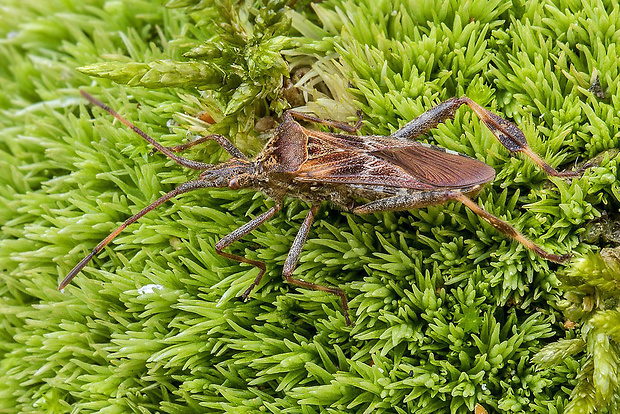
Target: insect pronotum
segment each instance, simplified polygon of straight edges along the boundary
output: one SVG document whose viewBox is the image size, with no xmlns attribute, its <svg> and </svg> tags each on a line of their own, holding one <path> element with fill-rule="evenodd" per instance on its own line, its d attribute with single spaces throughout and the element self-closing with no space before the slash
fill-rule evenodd
<svg viewBox="0 0 620 414">
<path fill-rule="evenodd" d="M 311 207 L 293 243 L 283 267 L 285 281 L 297 286 L 331 293 L 340 296 L 345 322 L 350 325 L 347 300 L 342 289 L 312 283 L 292 276 L 313 220 L 323 201 L 327 200 L 346 211 L 361 214 L 412 209 L 442 204 L 449 201 L 459 201 L 500 231 L 547 260 L 562 264 L 570 255 L 550 254 L 525 237 L 510 225 L 487 212 L 471 199 L 496 176 L 493 168 L 478 160 L 443 148 L 417 142 L 411 139 L 426 133 L 453 116 L 456 110 L 464 104 L 471 108 L 508 151 L 525 153 L 549 175 L 563 177 L 577 177 L 587 166 L 575 171 L 558 172 L 531 150 L 522 131 L 514 124 L 480 106 L 466 96 L 447 100 L 422 114 L 389 136 L 365 136 L 353 135 L 361 125 L 361 118 L 355 126 L 319 118 L 290 110 L 284 113 L 281 122 L 264 148 L 254 159 L 249 159 L 226 138 L 220 135 L 205 136 L 187 144 L 174 147 L 164 147 L 115 111 L 82 90 L 81 95 L 95 105 L 100 107 L 129 127 L 159 151 L 182 166 L 200 171 L 198 178 L 181 184 L 127 220 L 102 241 L 68 273 L 58 288 L 63 288 L 114 238 L 129 225 L 171 198 L 194 190 L 213 187 L 248 188 L 259 190 L 276 201 L 274 206 L 223 238 L 215 246 L 216 253 L 227 258 L 259 267 L 259 273 L 241 296 L 245 300 L 262 279 L 266 263 L 223 251 L 229 246 L 266 222 L 279 211 L 286 195 L 307 201 Z M 228 161 L 214 165 L 179 157 L 176 153 L 210 140 L 216 141 L 232 156 Z M 306 129 L 295 120 L 317 123 L 344 131 L 350 134 L 337 134 Z"/>
</svg>

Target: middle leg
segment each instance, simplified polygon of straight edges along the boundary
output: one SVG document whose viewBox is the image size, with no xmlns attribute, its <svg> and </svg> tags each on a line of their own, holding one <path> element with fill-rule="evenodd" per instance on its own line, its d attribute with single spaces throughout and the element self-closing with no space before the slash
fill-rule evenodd
<svg viewBox="0 0 620 414">
<path fill-rule="evenodd" d="M 348 303 L 343 290 L 333 287 L 320 285 L 316 284 L 292 277 L 294 271 L 298 261 L 301 251 L 306 240 L 313 220 L 320 207 L 320 203 L 312 206 L 301 227 L 293 243 L 286 260 L 283 269 L 283 276 L 287 282 L 300 287 L 328 292 L 336 295 L 340 297 L 345 321 L 347 325 L 352 325 L 348 313 Z"/>
</svg>

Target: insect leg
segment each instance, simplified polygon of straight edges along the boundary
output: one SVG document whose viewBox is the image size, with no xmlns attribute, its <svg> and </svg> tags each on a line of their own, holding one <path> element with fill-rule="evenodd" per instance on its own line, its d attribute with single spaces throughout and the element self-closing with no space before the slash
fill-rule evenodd
<svg viewBox="0 0 620 414">
<path fill-rule="evenodd" d="M 419 192 L 380 199 L 358 207 L 353 209 L 353 213 L 360 214 L 364 214 L 387 211 L 406 210 L 435 205 L 439 205 L 451 200 L 459 201 L 494 227 L 494 228 L 517 241 L 540 256 L 556 263 L 562 263 L 568 259 L 571 255 L 567 254 L 562 256 L 549 253 L 525 237 L 509 224 L 494 216 L 483 209 L 461 191 L 455 190 L 448 190 L 444 191 Z M 478 191 L 476 187 L 467 192 L 473 192 Z"/>
<path fill-rule="evenodd" d="M 172 147 L 164 147 L 175 153 L 177 153 L 208 141 L 215 141 L 225 150 L 233 157 L 242 159 L 247 160 L 247 157 L 225 137 L 221 135 L 215 134 L 211 134 L 213 135 L 203 136 L 198 138 L 193 141 L 183 144 Z M 157 152 L 157 149 L 154 149 L 153 152 Z"/>
<path fill-rule="evenodd" d="M 467 104 L 486 125 L 501 143 L 505 147 L 512 152 L 522 152 L 525 154 L 543 169 L 548 175 L 562 177 L 577 177 L 581 175 L 585 169 L 589 168 L 591 165 L 587 164 L 575 171 L 570 170 L 559 172 L 549 165 L 536 153 L 530 148 L 522 131 L 513 123 L 484 108 L 466 96 L 463 96 L 455 101 Z"/>
<path fill-rule="evenodd" d="M 259 268 L 259 273 L 253 282 L 241 296 L 242 300 L 246 300 L 253 288 L 259 284 L 266 270 L 265 263 L 260 261 L 253 260 L 234 254 L 224 252 L 223 249 L 224 249 L 262 225 L 271 218 L 282 208 L 279 202 L 276 205 L 234 231 L 223 238 L 215 245 L 215 249 L 218 255 L 240 262 L 250 264 L 258 268 Z"/>
<path fill-rule="evenodd" d="M 128 226 L 143 216 L 163 203 L 178 195 L 201 188 L 213 187 L 212 183 L 200 180 L 196 180 L 181 184 L 176 188 L 158 199 L 127 220 L 97 245 L 92 252 L 82 259 L 67 275 L 59 285 L 59 290 L 67 286 L 71 281 L 88 263 L 96 255 L 113 239 Z"/>
<path fill-rule="evenodd" d="M 157 150 L 161 152 L 178 164 L 191 169 L 204 170 L 211 168 L 213 164 L 209 164 L 180 157 L 176 155 L 168 148 L 163 146 L 143 131 L 134 125 L 129 121 L 123 117 L 114 110 L 81 89 L 80 93 L 83 97 L 93 104 L 100 107 L 113 116 L 125 125 L 132 129 L 137 134 L 152 145 Z"/>
<path fill-rule="evenodd" d="M 399 139 L 411 139 L 425 134 L 438 125 L 444 122 L 448 119 L 452 119 L 457 109 L 461 106 L 463 102 L 459 102 L 457 98 L 451 98 L 424 112 L 416 118 L 406 124 L 401 128 L 393 133 L 391 137 Z"/>
<path fill-rule="evenodd" d="M 348 303 L 344 291 L 338 288 L 320 285 L 309 282 L 299 279 L 293 278 L 292 275 L 296 266 L 302 249 L 305 242 L 314 217 L 320 208 L 319 203 L 312 206 L 301 227 L 295 238 L 284 265 L 283 270 L 283 276 L 287 282 L 300 287 L 328 292 L 340 296 L 345 321 L 347 325 L 352 325 L 348 313 Z"/>
<path fill-rule="evenodd" d="M 446 202 L 454 199 L 459 191 L 441 190 L 439 191 L 421 191 L 383 198 L 354 208 L 352 212 L 355 214 L 368 214 L 380 212 L 406 210 L 414 209 L 442 204 Z"/>
<path fill-rule="evenodd" d="M 361 128 L 363 119 L 361 111 L 358 111 L 357 114 L 359 118 L 357 122 L 354 126 L 338 121 L 322 119 L 314 116 L 291 110 L 289 110 L 284 113 L 283 118 L 283 122 L 291 118 L 291 117 L 308 121 L 335 128 L 342 130 L 349 133 L 355 133 Z"/>
<path fill-rule="evenodd" d="M 538 154 L 531 150 L 522 131 L 513 123 L 484 108 L 466 96 L 459 98 L 452 98 L 445 101 L 425 112 L 392 134 L 391 137 L 401 139 L 410 139 L 426 133 L 448 119 L 452 119 L 457 109 L 464 104 L 470 107 L 487 126 L 504 147 L 513 152 L 522 152 L 528 156 L 548 174 L 552 176 L 567 177 L 577 177 L 586 169 L 590 167 L 589 163 L 575 171 L 567 171 L 559 172 L 545 162 Z"/>
<path fill-rule="evenodd" d="M 531 241 L 526 238 L 513 227 L 509 224 L 494 216 L 483 209 L 476 203 L 464 194 L 459 194 L 455 199 L 465 205 L 475 213 L 481 217 L 496 229 L 501 232 L 517 241 L 540 256 L 555 263 L 562 263 L 569 259 L 571 254 L 559 255 L 548 253 Z"/>
</svg>

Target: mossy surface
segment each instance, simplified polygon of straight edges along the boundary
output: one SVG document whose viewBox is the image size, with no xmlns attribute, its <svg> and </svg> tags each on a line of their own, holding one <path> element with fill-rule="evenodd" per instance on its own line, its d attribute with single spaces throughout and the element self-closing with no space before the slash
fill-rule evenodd
<svg viewBox="0 0 620 414">
<path fill-rule="evenodd" d="M 204 2 L 196 0 L 148 1 L 5 1 L 0 9 L 0 225 L 0 412 L 270 412 L 275 413 L 362 412 L 472 412 L 478 403 L 489 412 L 618 412 L 617 254 L 620 195 L 617 151 L 620 139 L 620 7 L 604 1 L 352 1 L 296 2 L 290 9 L 285 1 Z M 248 302 L 235 300 L 257 275 L 257 269 L 217 256 L 214 242 L 274 204 L 257 192 L 216 189 L 187 194 L 148 215 L 119 236 L 61 293 L 56 286 L 72 267 L 119 223 L 194 174 L 151 152 L 146 143 L 102 111 L 88 107 L 77 91 L 87 90 L 168 146 L 186 142 L 187 133 L 223 133 L 251 156 L 263 146 L 270 132 L 264 127 L 292 104 L 322 116 L 354 121 L 356 109 L 364 112 L 363 134 L 388 134 L 443 99 L 464 94 L 521 125 L 532 148 L 559 170 L 595 157 L 597 165 L 576 180 L 548 179 L 530 160 L 509 154 L 467 108 L 421 140 L 475 157 L 496 168 L 498 178 L 477 197 L 480 206 L 509 222 L 549 251 L 576 255 L 567 267 L 550 264 L 502 235 L 458 203 L 407 212 L 357 216 L 323 206 L 302 253 L 296 276 L 345 289 L 355 326 L 346 326 L 336 296 L 293 288 L 282 281 L 282 264 L 309 206 L 289 199 L 280 214 L 229 250 L 267 263 L 267 274 Z M 212 163 L 226 158 L 215 143 L 189 152 L 188 156 Z"/>
</svg>

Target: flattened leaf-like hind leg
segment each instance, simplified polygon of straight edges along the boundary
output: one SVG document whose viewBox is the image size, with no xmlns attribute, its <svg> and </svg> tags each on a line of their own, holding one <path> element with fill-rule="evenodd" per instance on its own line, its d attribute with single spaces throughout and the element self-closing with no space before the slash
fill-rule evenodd
<svg viewBox="0 0 620 414">
<path fill-rule="evenodd" d="M 419 192 L 385 198 L 357 207 L 352 212 L 356 214 L 365 214 L 388 211 L 405 210 L 444 204 L 445 202 L 453 200 L 458 201 L 465 205 L 475 213 L 481 217 L 499 231 L 517 241 L 540 256 L 555 263 L 564 263 L 570 256 L 569 254 L 560 256 L 555 254 L 549 253 L 525 237 L 509 224 L 494 216 L 483 209 L 461 191 L 457 190 L 446 190 L 444 191 Z M 475 187 L 467 191 L 477 191 Z"/>
<path fill-rule="evenodd" d="M 343 290 L 333 287 L 320 285 L 316 284 L 292 277 L 292 275 L 299 259 L 300 253 L 307 238 L 310 228 L 315 216 L 321 206 L 317 204 L 312 206 L 298 232 L 287 257 L 283 269 L 283 276 L 288 283 L 305 288 L 327 292 L 331 293 L 340 297 L 345 321 L 347 325 L 351 325 L 351 321 L 349 317 L 348 308 L 348 302 Z"/>
<path fill-rule="evenodd" d="M 259 269 L 259 273 L 253 282 L 240 297 L 246 301 L 253 288 L 259 284 L 266 270 L 265 263 L 263 262 L 249 259 L 242 256 L 224 252 L 223 249 L 224 249 L 262 225 L 274 216 L 281 208 L 280 202 L 268 210 L 221 239 L 215 246 L 217 254 L 236 261 L 253 265 Z"/>
<path fill-rule="evenodd" d="M 522 131 L 513 123 L 486 109 L 464 95 L 460 98 L 452 98 L 443 102 L 427 111 L 401 128 L 392 135 L 393 138 L 404 139 L 410 139 L 426 133 L 441 123 L 454 117 L 454 112 L 462 105 L 466 103 L 487 126 L 504 147 L 511 152 L 523 152 L 544 170 L 548 175 L 562 177 L 578 177 L 591 165 L 587 164 L 575 171 L 567 171 L 559 172 L 549 165 L 536 153 L 530 148 Z"/>
</svg>

